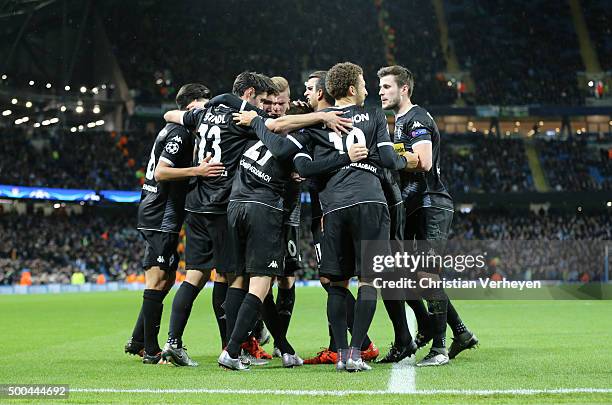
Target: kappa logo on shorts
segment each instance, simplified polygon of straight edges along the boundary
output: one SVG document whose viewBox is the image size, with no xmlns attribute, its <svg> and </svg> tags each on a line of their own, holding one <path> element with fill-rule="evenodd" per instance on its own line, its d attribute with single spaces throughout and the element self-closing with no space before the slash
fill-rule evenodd
<svg viewBox="0 0 612 405">
<path fill-rule="evenodd" d="M 163 256 L 158 256 L 157 261 L 157 262 L 162 263 L 166 262 L 165 261 Z"/>
<path fill-rule="evenodd" d="M 277 262 L 278 261 L 274 260 L 268 265 L 268 268 L 277 268 L 279 267 Z"/>
</svg>

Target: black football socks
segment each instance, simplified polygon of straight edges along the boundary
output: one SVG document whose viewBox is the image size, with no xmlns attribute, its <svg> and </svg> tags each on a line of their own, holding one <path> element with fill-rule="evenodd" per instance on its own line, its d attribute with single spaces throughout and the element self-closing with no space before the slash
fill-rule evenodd
<svg viewBox="0 0 612 405">
<path fill-rule="evenodd" d="M 143 295 L 143 301 L 142 308 L 144 328 L 144 340 L 145 352 L 150 355 L 155 355 L 161 351 L 158 341 L 158 337 L 163 309 L 163 299 L 166 293 L 159 290 L 145 289 Z"/>
<path fill-rule="evenodd" d="M 212 303 L 213 309 L 218 326 L 220 336 L 222 344 L 222 348 L 227 345 L 226 320 L 225 311 L 223 306 L 225 301 L 228 288 L 228 284 L 220 282 L 214 282 L 213 290 L 212 295 Z"/>
<path fill-rule="evenodd" d="M 176 294 L 173 301 L 169 329 L 168 342 L 179 347 L 182 347 L 182 337 L 192 309 L 193 303 L 201 290 L 195 286 L 185 281 L 183 281 Z"/>
</svg>

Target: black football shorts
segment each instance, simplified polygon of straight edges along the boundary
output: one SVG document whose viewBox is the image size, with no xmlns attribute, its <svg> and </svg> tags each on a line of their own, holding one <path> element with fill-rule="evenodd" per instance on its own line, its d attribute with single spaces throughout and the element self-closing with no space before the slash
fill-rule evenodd
<svg viewBox="0 0 612 405">
<path fill-rule="evenodd" d="M 388 241 L 390 233 L 390 215 L 387 205 L 378 203 L 362 203 L 336 210 L 326 214 L 323 219 L 323 236 L 322 240 L 320 274 L 334 281 L 347 280 L 354 276 L 362 276 L 361 256 L 361 241 Z"/>
<path fill-rule="evenodd" d="M 145 250 L 143 260 L 143 269 L 147 270 L 153 267 L 158 267 L 165 271 L 176 271 L 178 267 L 179 257 L 177 252 L 177 248 L 179 240 L 178 233 L 174 233 L 149 230 L 139 230 L 145 241 Z"/>
<path fill-rule="evenodd" d="M 188 212 L 185 219 L 186 229 L 186 247 L 185 252 L 186 270 L 193 270 L 208 271 L 215 268 L 218 273 L 225 273 L 229 271 L 229 260 L 232 253 L 227 242 L 228 227 L 226 214 L 211 214 Z"/>
<path fill-rule="evenodd" d="M 228 224 L 229 228 L 228 243 L 234 253 L 232 256 L 233 260 L 231 265 L 236 274 L 243 274 L 273 276 L 284 276 L 284 256 L 285 252 L 284 243 L 283 211 L 259 203 L 230 201 L 228 208 Z"/>
</svg>

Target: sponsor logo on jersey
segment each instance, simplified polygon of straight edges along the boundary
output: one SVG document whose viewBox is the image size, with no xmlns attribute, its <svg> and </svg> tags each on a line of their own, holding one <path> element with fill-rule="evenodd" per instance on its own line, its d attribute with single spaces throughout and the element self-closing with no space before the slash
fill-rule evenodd
<svg viewBox="0 0 612 405">
<path fill-rule="evenodd" d="M 169 142 L 165 147 L 165 151 L 168 153 L 172 154 L 176 154 L 179 150 L 180 147 L 179 147 L 178 143 L 174 142 Z"/>
<path fill-rule="evenodd" d="M 278 261 L 274 260 L 268 265 L 268 268 L 277 268 L 279 267 L 277 262 Z"/>
<path fill-rule="evenodd" d="M 158 256 L 157 258 L 157 262 L 159 263 L 163 263 L 165 262 L 165 258 L 164 260 L 163 256 Z"/>
<path fill-rule="evenodd" d="M 263 172 L 250 163 L 243 159 L 240 162 L 240 164 L 244 169 L 263 180 L 267 182 L 270 182 L 272 178 L 270 175 Z"/>
<path fill-rule="evenodd" d="M 424 127 L 424 125 L 418 121 L 415 121 L 412 126 L 412 130 L 413 129 Z"/>
</svg>

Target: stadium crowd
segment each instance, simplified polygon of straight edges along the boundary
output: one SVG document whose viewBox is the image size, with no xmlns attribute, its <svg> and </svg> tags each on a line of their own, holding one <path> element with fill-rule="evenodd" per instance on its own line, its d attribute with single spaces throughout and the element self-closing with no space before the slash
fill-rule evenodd
<svg viewBox="0 0 612 405">
<path fill-rule="evenodd" d="M 99 274 L 104 274 L 106 281 L 137 281 L 136 276 L 142 273 L 141 261 L 144 244 L 135 227 L 135 212 L 107 215 L 99 215 L 94 212 L 78 215 L 67 216 L 60 211 L 52 216 L 0 214 L 0 285 L 18 284 L 24 271 L 29 271 L 32 284 L 69 283 L 73 274 L 77 272 L 83 273 L 86 281 L 95 283 Z M 612 218 L 609 214 L 523 213 L 519 215 L 509 212 L 488 213 L 475 211 L 469 214 L 456 213 L 450 238 L 454 240 L 612 240 Z M 313 280 L 318 278 L 315 253 L 313 247 L 308 214 L 303 216 L 301 232 L 301 245 L 303 269 L 295 273 L 299 279 Z M 572 281 L 582 279 L 597 280 L 602 274 L 596 270 L 588 272 L 580 270 L 563 273 L 553 268 L 528 273 L 532 279 L 561 279 Z M 508 278 L 522 279 L 528 276 L 514 269 L 505 273 Z M 532 259 L 522 257 L 518 262 Z"/>
<path fill-rule="evenodd" d="M 128 137 L 102 131 L 71 132 L 58 130 L 41 130 L 28 133 L 20 128 L 0 129 L 3 142 L 0 154 L 0 184 L 28 186 L 130 190 L 138 188 L 136 160 L 130 161 L 129 155 L 124 152 Z"/>
<path fill-rule="evenodd" d="M 534 187 L 522 140 L 518 139 L 504 139 L 485 137 L 481 134 L 452 134 L 445 137 L 442 145 L 444 156 L 442 163 L 442 177 L 451 194 L 459 192 L 514 192 L 533 191 Z"/>
<path fill-rule="evenodd" d="M 445 7 L 450 36 L 461 66 L 465 70 L 471 72 L 476 88 L 473 102 L 477 104 L 558 104 L 562 105 L 583 104 L 583 99 L 576 80 L 576 72 L 584 71 L 577 38 L 572 21 L 569 7 L 544 0 L 492 1 L 483 2 L 474 0 L 445 0 Z M 537 18 L 544 15 L 548 18 Z"/>
<path fill-rule="evenodd" d="M 565 141 L 551 140 L 542 140 L 538 142 L 539 156 L 550 187 L 556 191 L 567 191 L 612 190 L 612 161 L 609 157 L 608 147 L 594 142 L 588 142 L 583 139 L 574 138 Z"/>
<path fill-rule="evenodd" d="M 304 67 L 328 67 L 337 61 L 336 55 L 340 54 L 364 67 L 364 76 L 371 94 L 376 94 L 375 70 L 386 63 L 384 36 L 391 36 L 391 54 L 395 61 L 412 69 L 419 84 L 415 91 L 415 101 L 429 105 L 451 104 L 458 98 L 455 83 L 449 88 L 443 74 L 447 69 L 441 44 L 436 14 L 431 3 L 412 0 L 408 4 L 388 1 L 361 2 L 358 8 L 349 0 L 331 2 L 302 0 L 289 3 L 273 0 L 263 9 L 256 4 L 232 0 L 217 4 L 200 3 L 196 14 L 188 3 L 138 2 L 122 3 L 122 7 L 103 8 L 104 19 L 124 21 L 123 30 L 111 30 L 107 33 L 133 96 L 140 103 L 172 102 L 181 83 L 202 80 L 216 93 L 238 73 L 224 67 L 248 65 L 250 69 L 271 74 L 282 73 L 300 94 Z M 545 0 L 505 2 L 498 1 L 446 0 L 444 4 L 450 42 L 448 51 L 455 50 L 461 71 L 470 72 L 476 89 L 467 88 L 469 104 L 555 104 L 560 105 L 583 104 L 587 89 L 579 89 L 575 74 L 585 70 L 569 6 L 559 7 Z M 592 40 L 604 70 L 611 69 L 610 15 L 605 0 L 587 0 L 581 4 Z M 258 27 L 258 52 L 249 54 L 245 62 L 242 52 L 226 52 L 244 47 L 243 38 L 248 38 L 251 27 Z M 235 34 L 219 40 L 217 34 L 232 25 Z M 250 24 L 236 24 L 235 15 L 250 15 Z M 356 28 L 352 21 L 359 21 L 357 45 L 348 47 L 346 43 L 355 43 Z M 379 24 L 378 17 L 382 11 L 387 16 L 385 26 Z M 198 38 L 198 49 L 192 49 L 193 43 L 183 38 Z M 327 32 L 336 32 L 334 41 L 328 41 Z M 283 21 L 303 21 L 303 24 L 287 24 Z M 540 52 L 551 47 L 558 47 L 554 52 Z M 277 10 L 283 10 L 283 19 L 278 18 Z M 401 39 L 401 46 L 395 46 L 395 38 Z M 153 44 L 151 37 L 164 39 Z M 545 15 L 551 18 L 531 18 Z"/>
<path fill-rule="evenodd" d="M 150 153 L 150 141 L 157 135 L 153 128 L 144 128 L 120 134 L 98 131 L 89 131 L 72 133 L 68 131 L 35 131 L 30 134 L 19 128 L 1 129 L 0 134 L 3 138 L 3 147 L 0 151 L 0 184 L 48 187 L 129 190 L 139 190 Z M 515 192 L 534 191 L 534 185 L 522 140 L 487 137 L 480 133 L 444 134 L 442 146 L 442 177 L 451 194 L 474 192 Z M 612 190 L 612 161 L 608 157 L 607 147 L 600 143 L 573 138 L 568 140 L 537 140 L 538 154 L 552 191 Z"/>
</svg>

